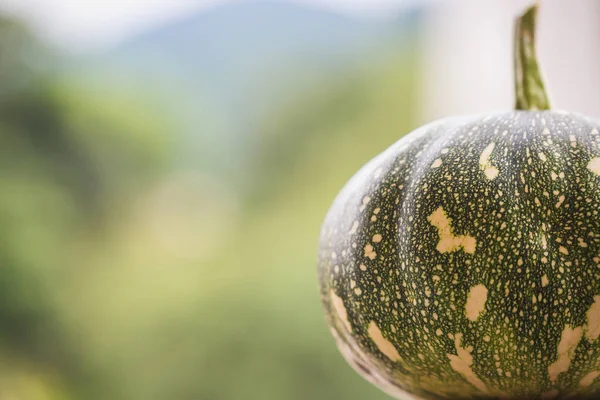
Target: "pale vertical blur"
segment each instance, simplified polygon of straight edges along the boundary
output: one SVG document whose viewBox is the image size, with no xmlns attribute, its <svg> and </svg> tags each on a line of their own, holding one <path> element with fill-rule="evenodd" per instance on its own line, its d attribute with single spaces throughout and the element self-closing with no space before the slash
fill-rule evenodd
<svg viewBox="0 0 600 400">
<path fill-rule="evenodd" d="M 516 14 L 532 3 L 526 0 L 485 1 L 477 0 L 446 1 L 443 6 L 432 8 L 424 23 L 423 48 L 424 52 L 420 73 L 423 90 L 421 100 L 422 114 L 420 118 L 423 122 L 450 115 L 477 113 L 511 108 L 513 104 L 512 40 L 513 22 Z M 560 0 L 542 0 L 540 8 L 538 38 L 538 52 L 553 107 L 580 112 L 600 119 L 600 2 L 593 0 L 564 1 Z"/>
</svg>

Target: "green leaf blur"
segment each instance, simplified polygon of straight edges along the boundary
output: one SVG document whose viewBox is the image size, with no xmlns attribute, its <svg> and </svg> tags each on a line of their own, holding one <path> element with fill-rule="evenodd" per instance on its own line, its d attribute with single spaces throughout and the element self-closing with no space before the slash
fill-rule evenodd
<svg viewBox="0 0 600 400">
<path fill-rule="evenodd" d="M 317 287 L 316 246 L 321 221 L 340 186 L 364 163 L 414 127 L 415 80 L 417 48 L 397 39 L 356 68 L 316 80 L 256 119 L 247 152 L 253 152 L 243 164 L 243 179 L 178 161 L 178 150 L 183 146 L 174 133 L 180 121 L 165 107 L 165 91 L 146 87 L 134 89 L 107 75 L 91 84 L 81 74 L 57 73 L 32 66 L 53 65 L 58 55 L 40 45 L 23 26 L 4 17 L 0 19 L 0 398 L 32 400 L 110 399 L 225 399 L 385 399 L 385 395 L 364 381 L 342 360 L 324 323 Z"/>
</svg>

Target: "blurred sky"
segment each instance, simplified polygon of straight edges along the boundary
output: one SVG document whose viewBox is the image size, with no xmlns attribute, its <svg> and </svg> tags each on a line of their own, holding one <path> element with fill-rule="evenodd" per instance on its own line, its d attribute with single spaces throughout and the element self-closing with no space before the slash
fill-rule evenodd
<svg viewBox="0 0 600 400">
<path fill-rule="evenodd" d="M 76 50 L 84 50 L 97 49 L 114 45 L 128 36 L 194 11 L 205 9 L 229 2 L 254 0 L 0 0 L 0 11 L 16 15 L 28 21 L 40 35 L 59 45 Z M 274 0 L 278 1 L 290 1 L 323 7 L 357 15 L 384 17 L 403 7 L 417 3 L 421 3 L 426 0 Z"/>
</svg>

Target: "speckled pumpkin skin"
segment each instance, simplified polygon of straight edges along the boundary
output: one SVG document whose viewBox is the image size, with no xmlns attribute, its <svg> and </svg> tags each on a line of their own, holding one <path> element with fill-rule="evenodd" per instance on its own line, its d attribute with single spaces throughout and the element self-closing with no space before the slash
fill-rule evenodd
<svg viewBox="0 0 600 400">
<path fill-rule="evenodd" d="M 331 330 L 344 357 L 365 378 L 399 399 L 514 398 L 557 399 L 571 395 L 600 397 L 600 123 L 577 115 L 550 111 L 536 112 L 515 111 L 487 116 L 451 118 L 425 126 L 403 138 L 365 166 L 347 183 L 328 212 L 320 235 L 319 274 L 322 299 Z"/>
</svg>

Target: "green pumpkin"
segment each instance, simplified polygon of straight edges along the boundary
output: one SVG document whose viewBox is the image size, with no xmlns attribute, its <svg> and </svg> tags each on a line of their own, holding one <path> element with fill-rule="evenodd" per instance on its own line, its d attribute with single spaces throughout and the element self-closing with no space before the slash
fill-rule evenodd
<svg viewBox="0 0 600 400">
<path fill-rule="evenodd" d="M 547 111 L 519 110 L 483 116 L 457 117 L 435 122 L 407 135 L 361 169 L 344 187 L 328 212 L 321 233 L 319 256 L 319 276 L 322 299 L 330 327 L 343 356 L 361 375 L 398 399 L 505 399 L 522 398 L 551 399 L 600 394 L 600 123 L 576 114 Z M 529 101 L 539 92 L 524 95 Z"/>
</svg>

